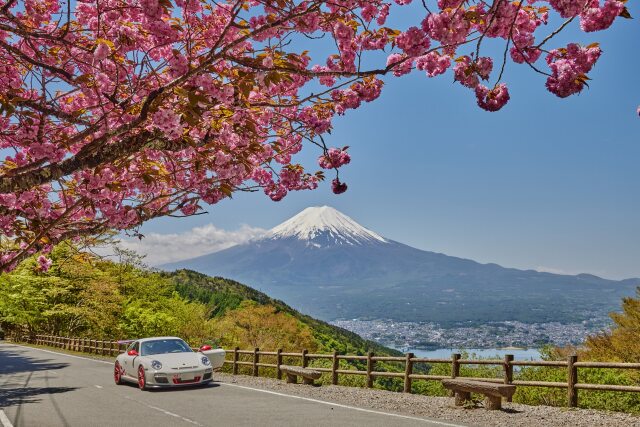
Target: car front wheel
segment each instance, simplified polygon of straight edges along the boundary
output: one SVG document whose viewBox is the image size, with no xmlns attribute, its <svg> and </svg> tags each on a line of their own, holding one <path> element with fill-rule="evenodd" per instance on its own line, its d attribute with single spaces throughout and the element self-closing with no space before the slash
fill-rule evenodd
<svg viewBox="0 0 640 427">
<path fill-rule="evenodd" d="M 138 383 L 139 389 L 143 391 L 147 389 L 145 372 L 144 367 L 140 364 L 138 371 Z"/>
<path fill-rule="evenodd" d="M 114 368 L 114 378 L 115 384 L 120 385 L 122 384 L 122 370 L 120 364 L 117 362 L 116 361 Z"/>
</svg>

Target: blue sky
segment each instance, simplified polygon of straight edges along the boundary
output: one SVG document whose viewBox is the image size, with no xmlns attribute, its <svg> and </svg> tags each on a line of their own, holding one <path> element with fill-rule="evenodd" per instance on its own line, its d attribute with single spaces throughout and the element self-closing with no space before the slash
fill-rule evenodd
<svg viewBox="0 0 640 427">
<path fill-rule="evenodd" d="M 429 80 L 419 70 L 402 78 L 388 77 L 381 98 L 336 120 L 328 144 L 336 146 L 349 145 L 353 160 L 340 174 L 350 187 L 344 195 L 332 195 L 328 181 L 312 192 L 290 193 L 282 202 L 274 203 L 261 193 L 236 194 L 233 199 L 208 208 L 209 214 L 185 219 L 163 218 L 144 225 L 143 233 L 181 233 L 210 223 L 217 229 L 237 231 L 243 224 L 269 229 L 308 206 L 329 204 L 386 237 L 420 248 L 518 268 L 534 268 L 567 273 L 588 272 L 611 278 L 640 277 L 640 180 L 638 176 L 640 153 L 640 119 L 635 112 L 640 100 L 638 45 L 640 29 L 637 20 L 619 19 L 609 31 L 584 35 L 574 28 L 547 46 L 558 47 L 569 41 L 600 42 L 604 53 L 590 75 L 591 88 L 563 101 L 544 89 L 545 78 L 520 65 L 508 63 L 506 73 L 512 99 L 502 111 L 491 114 L 478 109 L 472 92 L 453 82 L 451 73 Z M 417 9 L 406 11 L 390 25 L 403 28 L 420 23 L 412 16 Z M 303 163 L 313 165 L 318 154 L 312 147 L 298 159 Z M 640 7 L 629 3 L 631 15 L 640 17 Z"/>
</svg>

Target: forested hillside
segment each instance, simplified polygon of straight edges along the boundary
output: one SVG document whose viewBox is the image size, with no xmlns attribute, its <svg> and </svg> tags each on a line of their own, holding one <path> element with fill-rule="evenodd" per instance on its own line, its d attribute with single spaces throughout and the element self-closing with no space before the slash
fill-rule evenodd
<svg viewBox="0 0 640 427">
<path fill-rule="evenodd" d="M 121 339 L 160 335 L 179 335 L 194 345 L 210 342 L 223 346 L 258 347 L 269 349 L 281 348 L 291 350 L 336 351 L 362 354 L 368 350 L 388 354 L 394 351 L 363 339 L 355 334 L 301 314 L 283 303 L 237 282 L 220 278 L 213 278 L 189 271 L 161 273 L 146 270 L 133 253 L 119 252 L 119 262 L 108 261 L 68 245 L 59 245 L 50 256 L 54 264 L 44 273 L 35 258 L 28 260 L 12 273 L 0 275 L 0 327 L 7 333 L 23 328 L 31 334 L 44 333 L 53 335 Z"/>
<path fill-rule="evenodd" d="M 180 295 L 190 300 L 204 303 L 211 312 L 212 316 L 226 320 L 233 319 L 243 312 L 247 314 L 257 310 L 255 304 L 269 307 L 275 313 L 282 313 L 293 317 L 310 328 L 314 338 L 321 349 L 329 351 L 336 350 L 342 353 L 361 354 L 369 350 L 379 353 L 392 354 L 401 353 L 362 338 L 354 333 L 298 312 L 280 300 L 276 300 L 261 292 L 235 281 L 217 277 L 212 277 L 196 272 L 188 270 L 179 270 L 172 273 L 162 273 L 163 276 L 171 279 Z M 257 318 L 257 322 L 264 324 L 265 319 Z"/>
</svg>

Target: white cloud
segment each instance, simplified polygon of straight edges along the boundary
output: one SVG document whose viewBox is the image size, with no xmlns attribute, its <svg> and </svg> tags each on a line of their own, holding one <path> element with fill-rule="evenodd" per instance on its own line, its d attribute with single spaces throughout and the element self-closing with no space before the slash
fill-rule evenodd
<svg viewBox="0 0 640 427">
<path fill-rule="evenodd" d="M 118 246 L 135 251 L 140 254 L 146 255 L 144 262 L 152 267 L 163 264 L 192 258 L 225 249 L 238 244 L 244 243 L 252 239 L 260 237 L 266 233 L 265 229 L 243 225 L 238 230 L 230 231 L 218 228 L 211 223 L 182 233 L 171 233 L 167 234 L 155 233 L 147 233 L 143 239 L 131 238 L 122 238 Z"/>
</svg>

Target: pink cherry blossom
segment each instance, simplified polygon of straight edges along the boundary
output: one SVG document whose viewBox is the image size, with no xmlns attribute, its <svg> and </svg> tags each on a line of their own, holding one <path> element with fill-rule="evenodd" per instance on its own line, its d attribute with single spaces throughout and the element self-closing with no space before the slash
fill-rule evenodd
<svg viewBox="0 0 640 427">
<path fill-rule="evenodd" d="M 318 162 L 320 166 L 325 169 L 338 168 L 346 164 L 349 164 L 351 160 L 350 156 L 346 151 L 348 147 L 345 147 L 341 149 L 336 148 L 332 148 L 328 149 L 326 154 L 319 157 Z"/>
<path fill-rule="evenodd" d="M 409 20 L 405 28 L 392 28 L 390 14 L 400 13 L 409 0 L 336 0 L 331 2 L 291 1 L 285 7 L 274 1 L 217 2 L 206 0 L 86 0 L 75 2 L 56 0 L 5 1 L 0 16 L 0 150 L 5 153 L 0 165 L 0 232 L 7 242 L 0 250 L 0 272 L 12 269 L 28 256 L 39 255 L 37 263 L 44 272 L 50 265 L 45 256 L 57 242 L 126 228 L 134 235 L 143 222 L 165 215 L 188 216 L 232 196 L 235 191 L 260 189 L 274 201 L 282 200 L 289 192 L 316 189 L 327 173 L 334 194 L 345 192 L 348 186 L 338 179 L 338 169 L 350 163 L 348 151 L 324 145 L 335 119 L 380 98 L 386 80 L 412 73 L 414 66 L 424 78 L 448 74 L 442 81 L 453 79 L 473 91 L 479 108 L 497 111 L 510 100 L 505 80 L 520 72 L 532 72 L 531 84 L 542 86 L 538 73 L 550 74 L 545 87 L 560 98 L 580 92 L 588 82 L 588 74 L 602 53 L 596 44 L 568 43 L 565 49 L 554 45 L 557 32 L 546 23 L 564 20 L 572 38 L 611 27 L 618 16 L 629 17 L 622 0 L 549 0 L 550 10 L 544 2 L 438 0 L 405 13 Z M 548 69 L 536 63 L 544 50 Z M 319 149 L 312 157 L 298 153 Z M 472 94 L 461 108 L 472 105 Z"/>
<path fill-rule="evenodd" d="M 605 0 L 604 5 L 600 7 L 599 0 L 590 0 L 586 9 L 581 12 L 580 19 L 580 26 L 583 31 L 590 32 L 603 30 L 609 28 L 612 24 L 616 17 L 618 17 L 625 7 L 623 2 L 615 0 Z"/>
<path fill-rule="evenodd" d="M 104 42 L 100 42 L 96 47 L 94 53 L 94 60 L 97 61 L 101 61 L 106 58 L 109 54 L 110 53 L 110 49 L 108 45 Z"/>
<path fill-rule="evenodd" d="M 48 258 L 43 255 L 40 255 L 37 259 L 38 266 L 40 271 L 47 272 L 51 266 L 52 264 L 52 260 Z"/>
<path fill-rule="evenodd" d="M 597 46 L 582 47 L 571 42 L 566 48 L 553 50 L 548 54 L 546 59 L 552 72 L 546 83 L 548 90 L 562 98 L 580 92 L 584 88 L 587 78 L 587 74 L 601 55 L 601 49 Z"/>
<path fill-rule="evenodd" d="M 335 178 L 332 182 L 332 190 L 334 194 L 340 194 L 345 193 L 348 187 L 347 184 L 342 182 L 337 178 Z"/>
<path fill-rule="evenodd" d="M 451 63 L 450 57 L 446 55 L 441 55 L 434 51 L 427 54 L 416 59 L 416 67 L 420 70 L 425 70 L 428 77 L 434 77 L 445 72 L 450 67 Z"/>
<path fill-rule="evenodd" d="M 494 89 L 489 89 L 483 85 L 478 85 L 475 89 L 478 105 L 484 110 L 492 112 L 500 110 L 510 99 L 507 86 L 502 83 L 497 85 Z"/>
</svg>

